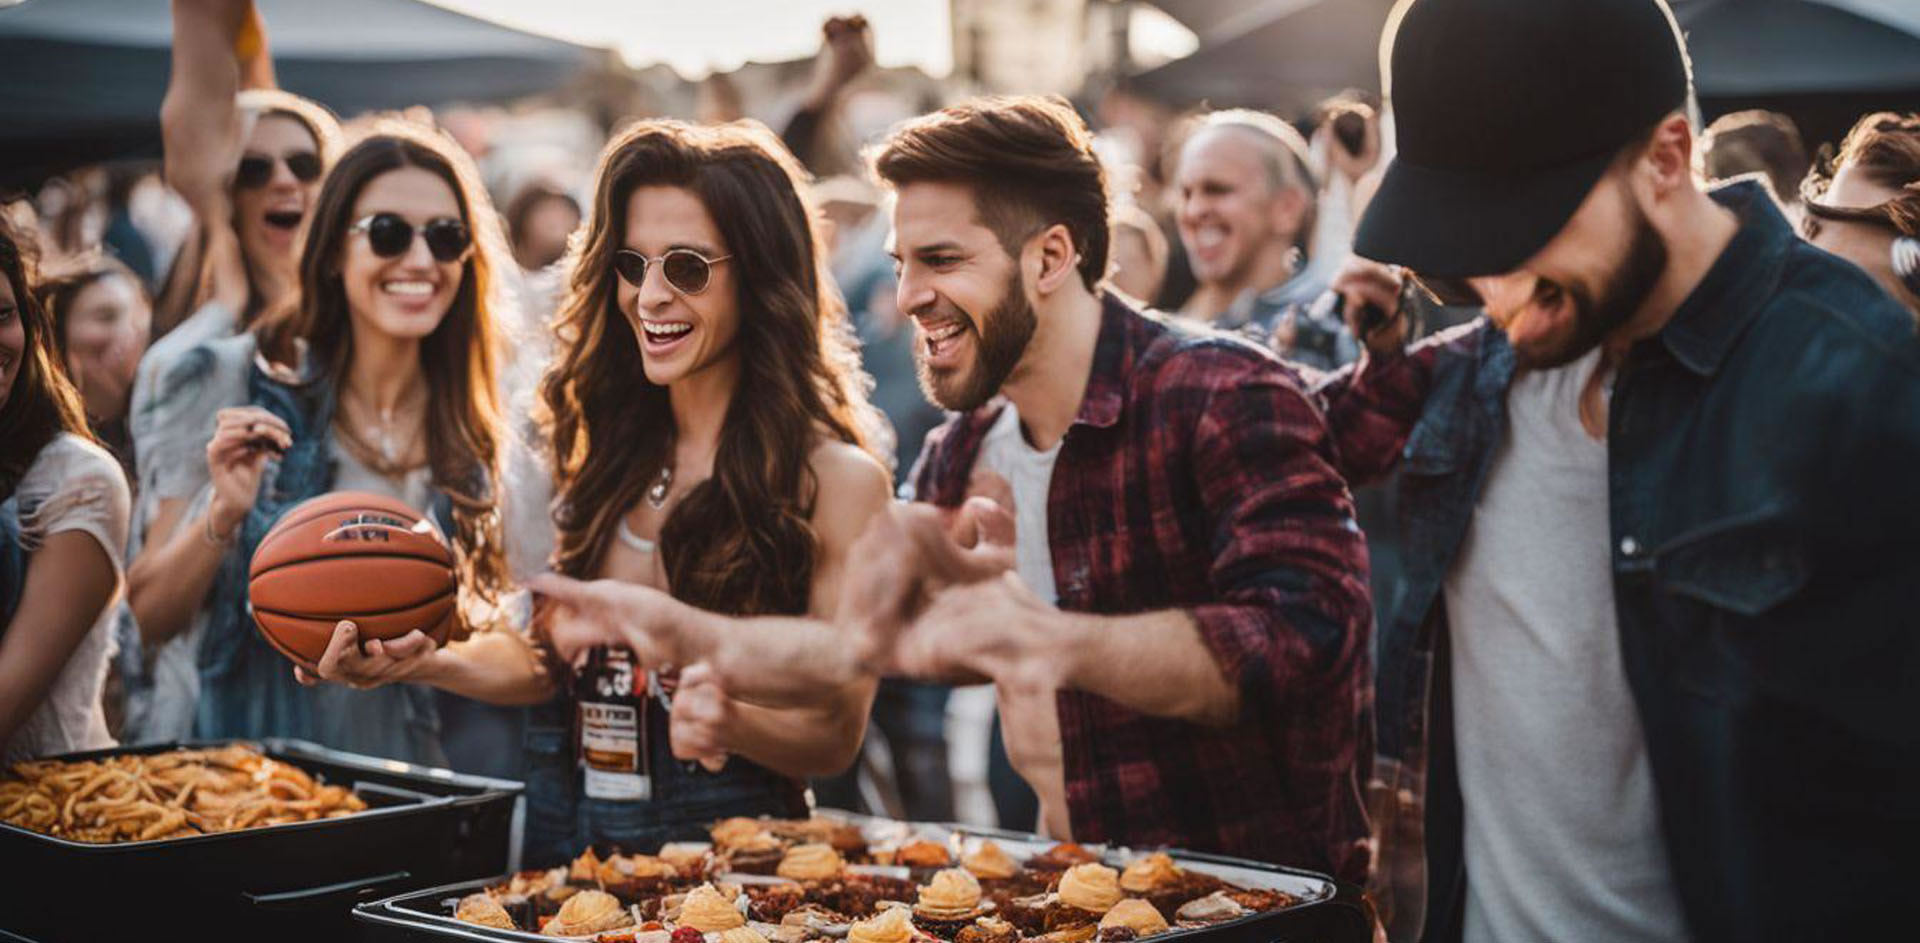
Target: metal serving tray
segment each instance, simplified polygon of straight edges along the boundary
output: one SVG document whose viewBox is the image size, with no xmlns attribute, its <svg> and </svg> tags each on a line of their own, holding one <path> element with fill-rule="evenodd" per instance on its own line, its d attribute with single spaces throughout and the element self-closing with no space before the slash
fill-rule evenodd
<svg viewBox="0 0 1920 943">
<path fill-rule="evenodd" d="M 1209 873 L 1244 887 L 1279 890 L 1299 898 L 1301 903 L 1283 910 L 1258 914 L 1204 928 L 1175 930 L 1151 938 L 1156 943 L 1371 943 L 1373 918 L 1359 888 L 1338 883 L 1325 874 L 1216 855 L 1170 850 L 1170 855 L 1184 867 Z M 461 882 L 404 894 L 357 906 L 353 916 L 363 924 L 363 939 L 399 943 L 442 943 L 449 940 L 528 943 L 555 939 L 533 933 L 486 928 L 454 920 L 450 915 L 457 899 L 508 879 L 505 874 L 490 879 Z M 1033 834 L 952 824 L 906 823 L 822 809 L 818 814 L 860 824 L 871 841 L 921 836 L 970 850 L 989 837 L 1017 860 L 1024 860 L 1058 843 Z M 1128 849 L 1086 843 L 1112 865 L 1138 856 Z"/>
<path fill-rule="evenodd" d="M 118 936 L 130 931 L 235 939 L 244 934 L 272 934 L 272 940 L 338 940 L 352 937 L 351 906 L 370 896 L 495 874 L 517 867 L 520 784 L 337 751 L 304 741 L 267 738 L 255 741 L 271 759 L 297 766 L 329 783 L 353 787 L 370 806 L 366 811 L 343 817 L 175 839 L 105 844 L 78 842 L 0 823 L 0 929 L 28 940 L 47 941 Z M 77 760 L 223 745 L 232 741 L 163 744 L 71 754 L 54 759 Z"/>
</svg>

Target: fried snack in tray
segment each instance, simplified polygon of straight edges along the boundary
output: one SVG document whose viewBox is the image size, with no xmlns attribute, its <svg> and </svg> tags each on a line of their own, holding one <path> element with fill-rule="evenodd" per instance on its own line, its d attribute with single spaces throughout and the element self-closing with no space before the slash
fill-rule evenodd
<svg viewBox="0 0 1920 943">
<path fill-rule="evenodd" d="M 0 782 L 0 821 L 69 840 L 102 843 L 170 839 L 349 815 L 367 809 L 366 803 L 343 786 L 324 785 L 297 767 L 271 760 L 253 745 L 237 743 L 215 748 L 177 750 L 146 755 L 126 754 L 86 761 L 41 760 L 16 763 Z"/>
</svg>

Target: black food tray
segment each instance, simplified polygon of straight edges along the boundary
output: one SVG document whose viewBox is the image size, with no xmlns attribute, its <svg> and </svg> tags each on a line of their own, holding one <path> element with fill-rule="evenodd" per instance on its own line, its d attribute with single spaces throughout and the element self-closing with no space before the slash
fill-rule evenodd
<svg viewBox="0 0 1920 943">
<path fill-rule="evenodd" d="M 512 867 L 520 784 L 337 751 L 304 741 L 268 738 L 253 741 L 271 758 L 300 768 L 330 784 L 353 787 L 370 808 L 350 816 L 174 839 L 110 844 L 77 842 L 1 823 L 0 930 L 35 941 L 117 938 L 129 932 L 236 939 L 243 934 L 272 934 L 275 941 L 351 939 L 353 904 L 368 897 L 495 874 Z M 65 755 L 49 759 L 78 760 L 225 745 L 231 741 L 160 744 Z"/>
<path fill-rule="evenodd" d="M 1240 885 L 1280 888 L 1303 898 L 1301 903 L 1283 910 L 1257 914 L 1205 928 L 1173 930 L 1150 938 L 1150 943 L 1372 943 L 1373 913 L 1358 887 L 1340 883 L 1321 873 L 1218 855 L 1172 850 L 1168 853 L 1183 866 L 1196 866 Z M 510 879 L 509 873 L 489 879 L 461 882 L 399 895 L 354 907 L 354 917 L 363 924 L 361 939 L 383 943 L 436 943 L 452 940 L 523 943 L 543 938 L 523 931 L 506 931 L 462 923 L 450 917 L 451 902 Z M 916 832 L 992 838 L 1019 859 L 1057 843 L 1037 835 L 953 824 L 906 824 Z M 881 821 L 823 809 L 822 814 L 858 822 Z M 1115 852 L 1108 861 L 1134 856 Z"/>
</svg>

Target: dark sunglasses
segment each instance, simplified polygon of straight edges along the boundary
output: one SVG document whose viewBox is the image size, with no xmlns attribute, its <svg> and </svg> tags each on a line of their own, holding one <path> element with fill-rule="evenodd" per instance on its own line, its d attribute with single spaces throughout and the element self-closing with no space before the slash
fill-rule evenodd
<svg viewBox="0 0 1920 943">
<path fill-rule="evenodd" d="M 644 283 L 649 265 L 656 262 L 661 265 L 663 276 L 670 286 L 680 293 L 690 295 L 704 291 L 709 285 L 713 265 L 731 259 L 731 255 L 709 258 L 692 249 L 680 248 L 671 249 L 658 258 L 651 258 L 635 250 L 623 248 L 614 252 L 613 267 L 621 279 L 638 289 Z"/>
<path fill-rule="evenodd" d="M 273 176 L 276 163 L 284 162 L 293 176 L 302 183 L 310 183 L 320 178 L 323 168 L 318 154 L 308 151 L 299 151 L 280 156 L 252 155 L 243 156 L 238 165 L 234 179 L 235 186 L 242 189 L 256 189 L 266 186 Z"/>
<path fill-rule="evenodd" d="M 365 233 L 370 247 L 378 257 L 390 259 L 406 254 L 414 241 L 415 227 L 399 214 L 381 211 L 362 218 L 349 227 L 348 233 Z M 471 237 L 465 223 L 450 217 L 441 217 L 429 221 L 418 229 L 433 258 L 440 263 L 451 263 L 462 260 L 471 245 Z"/>
</svg>

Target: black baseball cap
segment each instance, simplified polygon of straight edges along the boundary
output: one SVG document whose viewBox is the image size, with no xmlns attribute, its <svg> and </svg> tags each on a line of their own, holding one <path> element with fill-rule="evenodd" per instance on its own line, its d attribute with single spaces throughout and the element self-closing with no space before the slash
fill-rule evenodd
<svg viewBox="0 0 1920 943">
<path fill-rule="evenodd" d="M 1504 273 L 1517 267 L 1556 236 L 1622 148 L 1687 101 L 1691 76 L 1683 41 L 1666 0 L 1401 0 L 1388 22 L 1385 86 L 1391 97 L 1398 149 L 1356 231 L 1354 250 L 1363 257 L 1407 266 L 1419 274 L 1455 278 Z"/>
</svg>

